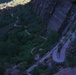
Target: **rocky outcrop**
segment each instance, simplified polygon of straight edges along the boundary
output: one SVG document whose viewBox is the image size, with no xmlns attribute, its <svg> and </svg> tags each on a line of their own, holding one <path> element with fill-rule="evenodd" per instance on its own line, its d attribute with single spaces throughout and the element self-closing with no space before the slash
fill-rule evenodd
<svg viewBox="0 0 76 75">
<path fill-rule="evenodd" d="M 36 14 L 37 12 L 37 15 L 39 15 L 44 23 L 47 25 L 47 31 L 49 34 L 50 30 L 52 30 L 59 31 L 62 27 L 64 21 L 66 20 L 67 16 L 69 13 L 72 7 L 72 3 L 71 2 L 67 0 L 68 1 L 62 0 L 32 0 L 32 9 L 33 9 Z"/>
</svg>

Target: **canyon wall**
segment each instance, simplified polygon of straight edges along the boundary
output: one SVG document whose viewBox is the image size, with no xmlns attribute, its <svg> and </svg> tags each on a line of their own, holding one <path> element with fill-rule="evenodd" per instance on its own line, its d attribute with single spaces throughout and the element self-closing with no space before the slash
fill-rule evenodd
<svg viewBox="0 0 76 75">
<path fill-rule="evenodd" d="M 32 0 L 31 4 L 32 2 L 32 8 L 35 13 L 39 16 L 40 16 L 41 20 L 42 18 L 43 24 L 44 22 L 47 26 L 47 33 L 51 32 L 50 31 L 50 30 L 54 30 L 60 32 L 60 33 L 66 28 L 67 24 L 65 24 L 65 22 L 67 19 L 68 15 L 69 15 L 71 10 L 73 9 L 73 6 L 71 2 L 72 1 L 66 0 L 67 1 L 63 0 Z"/>
</svg>

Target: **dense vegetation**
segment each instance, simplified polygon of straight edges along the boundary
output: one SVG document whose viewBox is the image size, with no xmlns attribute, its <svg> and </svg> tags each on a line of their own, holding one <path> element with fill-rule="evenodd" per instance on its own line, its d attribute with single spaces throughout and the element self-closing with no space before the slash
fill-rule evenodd
<svg viewBox="0 0 76 75">
<path fill-rule="evenodd" d="M 24 2 L 12 0 L 11 2 L 7 3 L 0 4 L 0 7 L 3 9 L 0 9 L 0 64 L 3 65 L 5 64 L 3 63 L 9 63 L 13 64 L 13 63 L 17 64 L 23 62 L 27 62 L 23 64 L 24 69 L 28 68 L 29 67 L 34 63 L 37 61 L 35 60 L 34 59 L 35 54 L 39 53 L 41 58 L 47 51 L 48 53 L 48 51 L 53 44 L 55 44 L 56 41 L 58 41 L 59 36 L 55 31 L 51 31 L 51 33 L 46 37 L 45 38 L 46 25 L 42 23 L 39 17 L 29 9 L 31 9 L 30 3 L 27 3 L 26 5 L 26 1 L 24 5 Z M 32 54 L 31 51 L 35 46 L 35 48 L 33 52 Z M 40 48 L 44 49 L 41 51 L 39 51 Z M 12 5 L 12 7 L 8 7 L 8 5 Z M 18 5 L 20 3 L 23 5 Z M 5 67 L 9 67 L 9 65 L 8 65 Z"/>
</svg>

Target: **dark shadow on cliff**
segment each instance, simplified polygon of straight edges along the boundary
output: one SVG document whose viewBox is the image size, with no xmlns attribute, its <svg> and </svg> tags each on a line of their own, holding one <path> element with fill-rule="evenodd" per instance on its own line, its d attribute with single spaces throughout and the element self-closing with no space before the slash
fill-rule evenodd
<svg viewBox="0 0 76 75">
<path fill-rule="evenodd" d="M 76 0 L 75 0 L 71 2 L 73 3 L 72 4 L 76 6 Z"/>
<path fill-rule="evenodd" d="M 11 1 L 13 0 L 0 0 L 0 5 L 2 3 L 6 3 Z"/>
</svg>

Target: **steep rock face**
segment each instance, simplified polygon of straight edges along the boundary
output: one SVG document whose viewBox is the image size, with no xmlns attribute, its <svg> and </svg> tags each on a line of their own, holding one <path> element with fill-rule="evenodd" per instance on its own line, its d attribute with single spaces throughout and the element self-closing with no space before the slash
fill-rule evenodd
<svg viewBox="0 0 76 75">
<path fill-rule="evenodd" d="M 49 33 L 51 29 L 57 31 L 59 31 L 60 30 L 62 26 L 64 21 L 66 20 L 67 16 L 69 13 L 72 7 L 72 3 L 71 2 L 67 0 L 68 1 L 62 0 L 32 0 L 32 7 L 35 13 L 37 13 L 37 15 L 39 15 L 44 23 L 47 25 L 47 32 Z"/>
<path fill-rule="evenodd" d="M 48 23 L 49 20 L 53 11 L 55 6 L 57 5 L 57 1 L 55 0 L 32 0 L 32 5 L 35 13 L 36 11 L 37 15 L 39 15 L 41 17 L 42 21 L 45 21 L 43 22 Z"/>
</svg>

